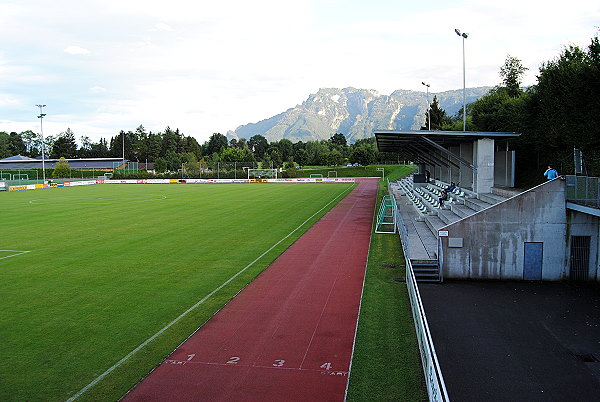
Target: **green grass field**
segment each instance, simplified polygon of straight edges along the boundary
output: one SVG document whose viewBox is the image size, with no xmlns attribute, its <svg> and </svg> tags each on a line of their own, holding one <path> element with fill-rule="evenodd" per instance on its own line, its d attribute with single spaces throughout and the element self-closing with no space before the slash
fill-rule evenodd
<svg viewBox="0 0 600 402">
<path fill-rule="evenodd" d="M 117 400 L 253 278 L 352 188 L 353 184 L 108 185 L 40 190 L 0 194 L 0 208 L 3 234 L 0 245 L 0 401 L 66 400 L 80 390 L 242 269 L 246 270 L 132 356 L 82 395 L 80 400 Z"/>
<path fill-rule="evenodd" d="M 377 234 L 373 232 L 370 247 L 359 322 L 347 397 L 347 401 L 428 401 L 419 352 L 406 283 L 397 281 L 393 279 L 405 277 L 406 269 L 399 236 L 395 234 Z M 378 202 L 387 192 L 386 183 L 380 183 Z M 409 170 L 399 169 L 392 178 L 403 177 Z"/>
</svg>

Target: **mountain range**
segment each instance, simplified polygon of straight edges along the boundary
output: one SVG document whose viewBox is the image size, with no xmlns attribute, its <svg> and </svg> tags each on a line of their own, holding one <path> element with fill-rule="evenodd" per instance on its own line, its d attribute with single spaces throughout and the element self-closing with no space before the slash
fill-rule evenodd
<svg viewBox="0 0 600 402">
<path fill-rule="evenodd" d="M 264 136 L 270 142 L 286 138 L 293 142 L 329 139 L 334 133 L 341 133 L 345 135 L 349 143 L 373 136 L 373 130 L 417 130 L 424 124 L 427 107 L 427 98 L 425 92 L 406 90 L 397 90 L 388 95 L 382 95 L 373 89 L 341 88 L 322 88 L 298 105 L 272 117 L 253 123 L 242 125 L 227 133 L 228 138 L 249 138 L 258 134 Z M 430 103 L 436 95 L 440 106 L 450 116 L 455 115 L 463 106 L 463 89 L 428 94 Z M 473 102 L 487 93 L 492 87 L 466 88 L 466 103 Z"/>
</svg>

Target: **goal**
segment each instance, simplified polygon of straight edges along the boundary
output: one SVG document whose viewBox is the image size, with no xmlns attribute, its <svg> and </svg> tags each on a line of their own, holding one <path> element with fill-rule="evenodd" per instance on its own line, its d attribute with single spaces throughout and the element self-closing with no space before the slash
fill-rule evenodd
<svg viewBox="0 0 600 402">
<path fill-rule="evenodd" d="M 266 179 L 277 178 L 277 169 L 248 169 L 248 179 Z"/>
</svg>

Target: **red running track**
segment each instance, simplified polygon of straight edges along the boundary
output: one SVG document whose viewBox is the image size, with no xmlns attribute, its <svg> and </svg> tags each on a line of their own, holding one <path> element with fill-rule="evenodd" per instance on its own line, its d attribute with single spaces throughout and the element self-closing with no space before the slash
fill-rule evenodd
<svg viewBox="0 0 600 402">
<path fill-rule="evenodd" d="M 260 275 L 202 327 L 125 397 L 125 401 L 196 401 L 200 400 L 221 401 L 343 401 L 349 372 L 370 239 L 378 183 L 377 179 L 366 179 L 324 216 Z"/>
</svg>

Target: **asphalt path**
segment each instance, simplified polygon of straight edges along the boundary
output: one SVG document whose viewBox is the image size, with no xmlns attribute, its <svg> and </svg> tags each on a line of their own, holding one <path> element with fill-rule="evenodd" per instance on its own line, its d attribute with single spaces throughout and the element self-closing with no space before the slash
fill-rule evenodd
<svg viewBox="0 0 600 402">
<path fill-rule="evenodd" d="M 595 284 L 482 281 L 447 281 L 442 284 L 419 284 L 420 290 L 434 343 L 450 399 L 454 401 L 600 401 L 600 307 L 600 286 Z"/>
</svg>

